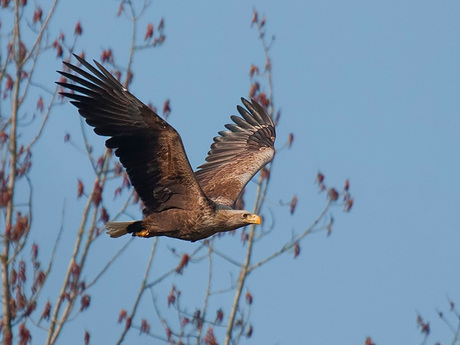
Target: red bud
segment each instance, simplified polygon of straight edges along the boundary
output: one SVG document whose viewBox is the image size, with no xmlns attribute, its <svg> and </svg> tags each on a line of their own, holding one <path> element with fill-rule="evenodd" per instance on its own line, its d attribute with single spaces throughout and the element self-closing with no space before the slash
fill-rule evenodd
<svg viewBox="0 0 460 345">
<path fill-rule="evenodd" d="M 294 195 L 291 201 L 290 206 L 290 214 L 293 214 L 295 210 L 298 200 L 297 196 L 295 195 Z"/>
<path fill-rule="evenodd" d="M 297 241 L 294 245 L 294 258 L 297 258 L 299 256 L 300 252 L 300 247 L 298 242 Z"/>
<path fill-rule="evenodd" d="M 92 200 L 95 205 L 95 206 L 99 206 L 99 205 L 102 200 L 102 186 L 97 182 L 95 182 L 94 186 L 93 197 L 92 195 Z"/>
<path fill-rule="evenodd" d="M 318 184 L 322 184 L 324 180 L 324 175 L 320 172 L 317 173 L 316 181 Z"/>
<path fill-rule="evenodd" d="M 205 336 L 203 339 L 203 343 L 206 345 L 218 345 L 217 341 L 214 335 L 213 328 L 211 327 L 209 327 Z"/>
<path fill-rule="evenodd" d="M 81 303 L 80 312 L 88 308 L 90 304 L 91 299 L 89 295 L 86 294 L 81 297 Z"/>
<path fill-rule="evenodd" d="M 172 304 L 174 304 L 176 299 L 176 289 L 174 284 L 173 284 L 169 295 L 168 296 L 167 301 L 168 307 Z"/>
<path fill-rule="evenodd" d="M 253 332 L 253 326 L 251 325 L 249 325 L 248 330 L 246 334 L 246 337 L 249 338 L 252 336 Z"/>
<path fill-rule="evenodd" d="M 168 326 L 166 329 L 166 333 L 168 341 L 170 341 L 172 336 L 172 332 L 170 328 Z"/>
<path fill-rule="evenodd" d="M 39 97 L 38 101 L 37 102 L 37 109 L 41 112 L 43 112 L 44 108 L 44 102 L 42 97 Z"/>
<path fill-rule="evenodd" d="M 29 330 L 26 328 L 25 323 L 21 323 L 19 327 L 19 344 L 27 344 L 30 342 L 31 338 L 31 336 Z"/>
<path fill-rule="evenodd" d="M 344 206 L 344 210 L 345 212 L 349 212 L 353 205 L 354 201 L 354 199 L 352 198 L 348 199 L 347 199 Z"/>
<path fill-rule="evenodd" d="M 265 109 L 267 109 L 270 103 L 269 99 L 267 97 L 265 92 L 262 92 L 258 95 L 257 100 Z"/>
<path fill-rule="evenodd" d="M 33 17 L 33 21 L 34 25 L 37 21 L 41 22 L 42 18 L 42 11 L 40 7 L 37 7 L 34 12 Z"/>
<path fill-rule="evenodd" d="M 145 320 L 147 319 L 142 319 L 141 322 L 140 332 L 143 333 L 144 333 L 148 334 L 150 331 L 150 324 Z"/>
<path fill-rule="evenodd" d="M 81 35 L 82 33 L 82 28 L 79 20 L 76 24 L 74 31 L 74 34 L 77 35 Z"/>
<path fill-rule="evenodd" d="M 246 292 L 245 299 L 246 297 L 246 301 L 250 306 L 253 302 L 253 298 L 251 293 L 250 292 Z"/>
<path fill-rule="evenodd" d="M 367 337 L 365 341 L 365 345 L 375 345 L 372 340 L 371 337 Z"/>
<path fill-rule="evenodd" d="M 100 220 L 101 220 L 105 223 L 107 223 L 109 219 L 109 215 L 107 211 L 104 207 L 101 207 L 100 214 Z"/>
<path fill-rule="evenodd" d="M 61 44 L 58 43 L 56 46 L 56 57 L 61 58 L 63 55 L 63 50 Z"/>
<path fill-rule="evenodd" d="M 128 329 L 131 327 L 132 322 L 132 318 L 131 317 L 127 317 L 129 318 L 126 318 L 125 328 Z"/>
<path fill-rule="evenodd" d="M 328 193 L 328 196 L 331 201 L 336 201 L 338 199 L 339 195 L 339 194 L 336 189 L 332 188 L 330 188 L 327 193 Z"/>
<path fill-rule="evenodd" d="M 153 35 L 154 31 L 154 28 L 152 24 L 150 22 L 147 26 L 146 33 L 144 39 L 145 41 L 151 39 Z"/>
<path fill-rule="evenodd" d="M 266 24 L 266 20 L 265 17 L 263 17 L 260 22 L 259 24 L 259 28 L 261 28 Z"/>
<path fill-rule="evenodd" d="M 217 310 L 217 313 L 215 323 L 222 323 L 224 315 L 223 311 L 221 308 Z"/>
<path fill-rule="evenodd" d="M 186 267 L 188 263 L 190 258 L 188 254 L 184 253 L 182 256 L 181 260 L 177 268 L 176 269 L 176 273 L 181 274 L 183 273 L 183 269 Z"/>
<path fill-rule="evenodd" d="M 118 320 L 118 323 L 120 323 L 127 318 L 127 311 L 123 309 L 120 312 Z"/>
<path fill-rule="evenodd" d="M 259 70 L 257 66 L 255 65 L 251 65 L 250 71 L 249 74 L 251 78 L 256 74 L 256 76 L 259 72 Z"/>
<path fill-rule="evenodd" d="M 77 194 L 77 198 L 81 197 L 83 195 L 84 191 L 84 186 L 82 181 L 80 180 L 78 180 Z"/>
<path fill-rule="evenodd" d="M 251 26 L 256 23 L 258 23 L 258 12 L 254 10 L 253 15 L 253 17 L 251 21 Z"/>
<path fill-rule="evenodd" d="M 347 191 L 349 190 L 349 179 L 346 179 L 344 187 L 344 190 Z"/>
<path fill-rule="evenodd" d="M 50 318 L 51 306 L 49 299 L 46 304 L 43 312 L 40 318 L 40 320 L 45 319 L 47 322 Z"/>
<path fill-rule="evenodd" d="M 260 88 L 260 84 L 257 82 L 256 82 L 252 84 L 249 92 L 249 98 L 255 98 L 256 93 L 258 92 Z"/>
<path fill-rule="evenodd" d="M 161 18 L 161 19 L 158 25 L 158 30 L 161 31 L 164 29 L 164 18 Z"/>
<path fill-rule="evenodd" d="M 108 50 L 103 50 L 102 54 L 101 55 L 101 59 L 102 63 L 107 62 L 113 63 L 113 57 L 112 50 L 110 49 L 106 49 Z"/>
<path fill-rule="evenodd" d="M 289 133 L 287 145 L 288 145 L 288 148 L 290 148 L 293 142 L 294 138 L 294 137 L 293 133 Z"/>
<path fill-rule="evenodd" d="M 168 117 L 171 111 L 170 104 L 170 102 L 168 98 L 167 101 L 166 99 L 163 105 L 163 115 L 166 119 Z"/>
</svg>

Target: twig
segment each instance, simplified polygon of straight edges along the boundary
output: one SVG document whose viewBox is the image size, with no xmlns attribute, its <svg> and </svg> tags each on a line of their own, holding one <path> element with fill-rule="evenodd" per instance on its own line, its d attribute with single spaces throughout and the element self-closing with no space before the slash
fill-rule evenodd
<svg viewBox="0 0 460 345">
<path fill-rule="evenodd" d="M 250 262 L 254 240 L 255 228 L 255 224 L 250 227 L 248 242 L 247 240 L 248 246 L 244 262 L 241 268 L 240 275 L 238 279 L 236 290 L 230 313 L 229 317 L 229 321 L 227 327 L 226 335 L 224 343 L 225 345 L 229 345 L 232 338 L 232 333 L 237 310 L 244 285 L 246 279 L 248 274 L 248 270 Z M 254 209 L 254 213 L 256 212 L 261 195 L 260 196 L 263 181 L 262 176 L 260 176 L 257 190 Z"/>
<path fill-rule="evenodd" d="M 142 282 L 131 312 L 128 320 L 132 320 L 136 312 L 141 298 L 144 292 L 147 287 L 147 284 L 146 284 L 148 277 L 151 265 L 153 261 L 155 251 L 158 241 L 158 237 L 155 237 L 155 238 L 150 255 L 150 256 Z M 129 329 L 129 327 L 125 327 L 125 328 L 117 342 L 117 345 L 121 344 L 123 341 Z"/>
<path fill-rule="evenodd" d="M 36 39 L 28 53 L 23 59 L 21 63 L 21 67 L 26 63 L 35 49 L 35 48 L 39 46 L 42 37 L 54 12 L 57 4 L 59 0 L 54 0 L 54 2 L 42 26 L 40 31 L 37 36 Z M 19 0 L 16 0 L 16 4 L 18 4 Z M 17 5 L 15 5 L 16 7 L 17 9 Z"/>
<path fill-rule="evenodd" d="M 6 229 L 12 229 L 12 221 L 14 209 L 13 197 L 15 189 L 16 181 L 17 147 L 17 122 L 19 102 L 19 90 L 21 78 L 21 65 L 19 59 L 20 40 L 19 11 L 19 1 L 15 0 L 14 18 L 13 40 L 16 58 L 16 74 L 13 86 L 13 92 L 11 112 L 11 129 L 9 138 L 10 172 L 7 189 L 11 198 L 8 202 L 6 210 L 6 216 L 5 223 Z M 5 230 L 5 235 L 3 253 L 1 258 L 2 276 L 3 317 L 3 328 L 4 340 L 8 339 L 12 339 L 12 317 L 10 308 L 11 302 L 11 295 L 9 283 L 9 271 L 10 239 Z"/>
<path fill-rule="evenodd" d="M 237 261 L 225 254 L 217 250 L 213 247 L 212 250 L 213 253 L 227 261 L 232 264 L 238 267 L 241 267 L 242 265 L 242 263 Z M 208 244 L 207 246 L 209 246 Z"/>
<path fill-rule="evenodd" d="M 247 240 L 248 245 L 244 262 L 241 268 L 239 278 L 238 278 L 236 290 L 229 317 L 224 345 L 229 345 L 232 338 L 232 333 L 242 291 L 247 277 L 251 270 L 249 270 L 254 241 L 255 229 L 255 225 L 250 226 L 248 241 Z M 259 38 L 262 43 L 267 69 L 267 77 L 269 88 L 269 98 L 270 104 L 269 115 L 273 118 L 274 111 L 273 100 L 273 91 L 271 73 L 271 64 L 268 52 L 268 47 L 265 42 L 264 36 L 259 25 L 258 27 Z M 256 196 L 253 209 L 253 213 L 259 213 L 263 205 L 269 184 L 270 178 L 265 179 L 260 175 L 257 186 Z M 270 163 L 267 169 L 271 169 L 274 163 Z"/>
<path fill-rule="evenodd" d="M 295 244 L 313 231 L 320 220 L 324 217 L 326 213 L 329 209 L 331 202 L 329 201 L 326 205 L 323 210 L 320 214 L 310 226 L 300 235 L 286 244 L 277 251 L 273 253 L 267 257 L 252 265 L 248 269 L 248 273 L 252 272 L 252 271 L 266 263 L 272 260 L 280 255 L 293 248 Z"/>
<path fill-rule="evenodd" d="M 65 298 L 65 293 L 69 283 L 73 266 L 75 265 L 80 248 L 83 240 L 85 227 L 93 201 L 93 197 L 96 192 L 95 187 L 100 182 L 100 174 L 97 173 L 94 184 L 86 204 L 78 231 L 74 249 L 69 263 L 61 290 L 58 296 L 57 302 L 52 315 L 46 343 L 48 345 L 54 344 L 64 324 L 63 320 L 66 320 L 70 312 L 74 302 L 70 299 L 63 314 L 58 322 L 60 310 Z"/>
<path fill-rule="evenodd" d="M 128 242 L 124 243 L 126 244 L 120 248 L 107 263 L 103 268 L 96 276 L 92 281 L 86 284 L 86 288 L 88 289 L 89 288 L 96 283 L 99 278 L 104 274 L 113 263 L 121 254 L 132 242 L 133 238 L 131 238 Z"/>
<path fill-rule="evenodd" d="M 26 179 L 28 183 L 29 189 L 28 197 L 28 201 L 26 204 L 26 206 L 28 210 L 28 223 L 22 236 L 19 243 L 16 246 L 13 253 L 8 260 L 8 264 L 9 264 L 15 261 L 16 256 L 21 252 L 25 245 L 27 241 L 32 221 L 32 190 L 33 192 L 32 184 L 28 176 L 25 174 L 24 176 Z"/>
<path fill-rule="evenodd" d="M 52 97 L 48 106 L 45 114 L 42 120 L 42 122 L 40 127 L 36 135 L 35 136 L 25 148 L 25 152 L 29 151 L 31 148 L 37 141 L 41 136 L 46 123 L 48 119 L 52 108 L 53 102 L 55 98 L 57 93 L 58 87 L 56 87 L 54 93 L 53 91 Z"/>
<path fill-rule="evenodd" d="M 44 273 L 45 277 L 45 281 L 46 281 L 53 265 L 57 248 L 61 238 L 62 232 L 63 234 L 64 224 L 65 208 L 66 204 L 64 200 L 61 213 L 61 222 L 57 237 L 54 243 L 46 271 Z M 39 293 L 43 287 L 45 283 L 44 281 L 43 284 L 39 286 L 39 290 L 36 295 L 34 299 L 35 302 L 38 299 Z M 37 324 L 38 327 L 40 322 L 40 320 Z"/>
<path fill-rule="evenodd" d="M 208 300 L 210 296 L 211 283 L 212 279 L 212 259 L 213 239 L 211 239 L 208 246 L 208 260 L 209 264 L 208 269 L 208 278 L 205 296 L 204 299 L 203 306 L 201 312 L 201 316 L 203 320 L 205 319 L 207 310 Z M 198 334 L 196 342 L 196 345 L 199 345 L 200 343 L 203 327 L 199 327 L 198 330 Z"/>
</svg>

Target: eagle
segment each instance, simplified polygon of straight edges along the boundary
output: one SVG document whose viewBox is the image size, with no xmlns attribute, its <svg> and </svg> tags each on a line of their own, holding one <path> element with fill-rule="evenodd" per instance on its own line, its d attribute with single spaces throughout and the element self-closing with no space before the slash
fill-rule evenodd
<svg viewBox="0 0 460 345">
<path fill-rule="evenodd" d="M 261 224 L 261 217 L 246 210 L 236 209 L 236 203 L 244 187 L 259 170 L 274 158 L 275 126 L 272 119 L 257 101 L 240 98 L 244 107 L 237 105 L 240 116 L 231 115 L 231 119 L 234 123 L 225 125 L 226 130 L 218 132 L 219 136 L 215 137 L 206 158 L 206 162 L 193 171 L 188 159 L 180 136 L 176 130 L 153 110 L 133 95 L 109 72 L 99 63 L 93 59 L 96 67 L 74 54 L 80 65 L 63 62 L 68 71 L 57 71 L 67 79 L 55 83 L 64 88 L 60 94 L 68 98 L 88 124 L 93 127 L 96 134 L 109 137 L 105 143 L 106 147 L 113 150 L 128 174 L 131 183 L 143 203 L 144 218 L 140 220 L 106 223 L 107 234 L 115 238 L 128 234 L 140 237 L 166 236 L 194 242 L 221 232 L 231 231 L 249 224 Z"/>
</svg>

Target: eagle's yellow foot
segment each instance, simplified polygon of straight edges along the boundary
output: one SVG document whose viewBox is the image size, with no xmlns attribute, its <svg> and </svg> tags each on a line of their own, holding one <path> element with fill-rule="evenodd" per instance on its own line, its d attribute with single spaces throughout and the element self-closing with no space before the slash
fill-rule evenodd
<svg viewBox="0 0 460 345">
<path fill-rule="evenodd" d="M 149 237 L 149 231 L 147 230 L 141 230 L 143 231 L 135 232 L 134 234 L 135 236 L 142 237 Z"/>
</svg>

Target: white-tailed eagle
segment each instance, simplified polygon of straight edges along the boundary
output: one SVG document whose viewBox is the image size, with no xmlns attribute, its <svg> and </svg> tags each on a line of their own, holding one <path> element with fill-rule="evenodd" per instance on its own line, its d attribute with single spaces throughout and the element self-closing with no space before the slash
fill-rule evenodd
<svg viewBox="0 0 460 345">
<path fill-rule="evenodd" d="M 127 233 L 141 237 L 166 236 L 192 241 L 203 239 L 219 232 L 230 231 L 249 224 L 261 224 L 259 216 L 248 211 L 235 209 L 235 204 L 243 188 L 260 169 L 273 159 L 274 153 L 275 129 L 273 121 L 261 105 L 254 100 L 250 102 L 242 98 L 243 107 L 236 106 L 241 116 L 230 116 L 234 123 L 226 125 L 227 130 L 219 132 L 219 136 L 215 137 L 205 163 L 194 173 L 185 152 L 181 138 L 175 129 L 121 85 L 102 65 L 95 61 L 96 68 L 75 54 L 75 59 L 89 71 L 68 63 L 63 63 L 76 74 L 59 71 L 69 82 L 56 82 L 71 91 L 60 94 L 71 99 L 71 103 L 77 107 L 80 114 L 98 135 L 111 137 L 106 141 L 106 147 L 113 150 L 126 170 L 132 184 L 144 204 L 144 219 L 138 221 L 106 223 L 107 233 L 112 237 L 119 237 Z"/>
</svg>

